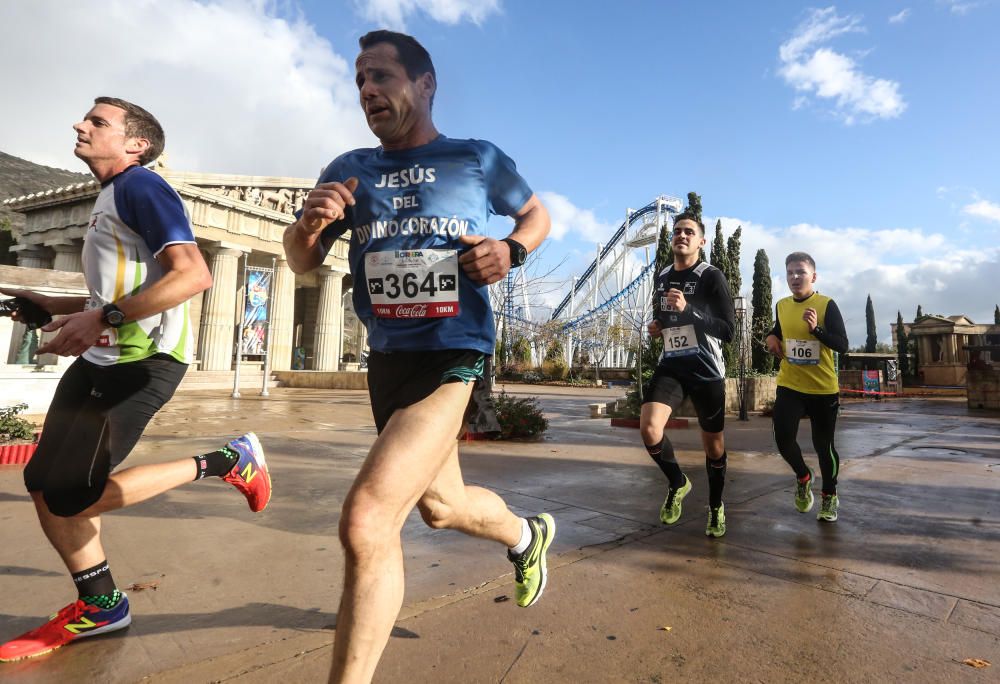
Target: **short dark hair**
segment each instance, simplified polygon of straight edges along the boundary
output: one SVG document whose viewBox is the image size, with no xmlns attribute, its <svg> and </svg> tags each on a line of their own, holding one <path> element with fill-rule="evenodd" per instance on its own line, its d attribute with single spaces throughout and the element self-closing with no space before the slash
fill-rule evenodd
<svg viewBox="0 0 1000 684">
<path fill-rule="evenodd" d="M 675 216 L 673 221 L 674 225 L 682 220 L 689 220 L 697 224 L 703 238 L 705 235 L 705 227 L 700 218 L 692 212 L 686 211 Z"/>
<path fill-rule="evenodd" d="M 813 258 L 807 253 L 799 251 L 800 252 L 792 252 L 786 257 L 785 262 L 786 267 L 792 262 L 808 262 L 815 272 L 816 264 Z"/>
<path fill-rule="evenodd" d="M 388 43 L 396 47 L 400 63 L 404 66 L 408 77 L 411 81 L 416 81 L 419 76 L 429 72 L 434 78 L 436 83 L 436 73 L 430 56 L 426 49 L 413 37 L 409 35 L 387 30 L 376 30 L 368 33 L 359 38 L 359 45 L 362 51 L 380 43 Z"/>
<path fill-rule="evenodd" d="M 141 138 L 149 141 L 149 147 L 138 160 L 144 166 L 154 161 L 162 154 L 165 143 L 165 136 L 162 126 L 152 114 L 137 105 L 122 99 L 102 96 L 95 98 L 94 104 L 105 104 L 117 107 L 125 111 L 124 124 L 125 135 L 128 137 Z"/>
</svg>

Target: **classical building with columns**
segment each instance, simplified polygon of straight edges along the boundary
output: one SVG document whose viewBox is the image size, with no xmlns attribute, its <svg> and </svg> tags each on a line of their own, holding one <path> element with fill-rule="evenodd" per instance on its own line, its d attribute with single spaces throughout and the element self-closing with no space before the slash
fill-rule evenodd
<svg viewBox="0 0 1000 684">
<path fill-rule="evenodd" d="M 352 282 L 347 263 L 348 241 L 344 238 L 337 241 L 320 270 L 297 276 L 288 267 L 281 238 L 314 181 L 310 179 L 177 172 L 158 163 L 154 168 L 178 193 L 188 208 L 197 241 L 211 270 L 214 286 L 191 301 L 191 323 L 197 331 L 196 370 L 231 372 L 234 363 L 235 343 L 243 309 L 243 265 L 275 269 L 270 312 L 271 367 L 278 371 L 292 368 L 296 347 L 306 370 L 336 371 L 345 366 L 352 368 L 367 347 L 364 328 L 353 314 L 350 294 Z M 37 192 L 3 201 L 3 206 L 25 215 L 25 226 L 13 248 L 20 267 L 75 273 L 82 272 L 81 250 L 94 202 L 101 186 L 95 180 Z M 0 354 L 0 362 L 14 363 L 23 335 L 23 327 L 12 326 L 7 354 Z M 68 282 L 64 277 L 52 281 Z"/>
</svg>

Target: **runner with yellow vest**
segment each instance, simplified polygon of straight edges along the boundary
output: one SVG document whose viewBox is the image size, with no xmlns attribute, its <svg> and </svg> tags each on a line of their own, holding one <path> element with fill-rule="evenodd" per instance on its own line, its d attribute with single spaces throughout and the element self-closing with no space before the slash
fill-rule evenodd
<svg viewBox="0 0 1000 684">
<path fill-rule="evenodd" d="M 777 302 L 775 325 L 766 341 L 769 351 L 782 360 L 778 374 L 776 399 L 773 410 L 773 431 L 778 450 L 796 473 L 795 506 L 800 513 L 810 512 L 814 502 L 811 486 L 813 478 L 812 472 L 806 465 L 796 439 L 801 418 L 809 416 L 814 447 L 817 453 L 822 477 L 822 504 L 816 519 L 827 522 L 836 522 L 838 515 L 837 477 L 841 461 L 834 446 L 834 436 L 839 404 L 839 388 L 833 352 L 847 352 L 848 341 L 842 316 L 835 301 L 815 291 L 816 269 L 814 258 L 803 252 L 792 252 L 786 259 L 786 280 L 793 295 Z"/>
</svg>

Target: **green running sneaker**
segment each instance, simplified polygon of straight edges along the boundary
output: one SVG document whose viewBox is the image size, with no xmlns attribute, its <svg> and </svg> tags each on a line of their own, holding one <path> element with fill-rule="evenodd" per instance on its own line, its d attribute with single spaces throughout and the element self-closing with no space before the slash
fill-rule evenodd
<svg viewBox="0 0 1000 684">
<path fill-rule="evenodd" d="M 837 494 L 829 495 L 824 494 L 822 497 L 821 507 L 816 520 L 827 522 L 836 522 L 838 518 L 839 500 Z"/>
<path fill-rule="evenodd" d="M 717 508 L 709 507 L 708 519 L 705 531 L 706 536 L 718 538 L 724 536 L 726 532 L 726 523 L 724 503 Z"/>
<path fill-rule="evenodd" d="M 660 518 L 661 522 L 668 525 L 676 523 L 681 516 L 682 510 L 682 502 L 692 488 L 689 478 L 685 475 L 685 480 L 684 485 L 677 489 L 670 488 L 666 497 L 660 511 Z"/>
<path fill-rule="evenodd" d="M 813 481 L 812 471 L 810 470 L 808 479 L 804 482 L 796 478 L 795 505 L 796 509 L 801 513 L 806 513 L 811 510 L 814 504 L 814 496 L 811 490 L 811 485 Z"/>
<path fill-rule="evenodd" d="M 513 563 L 515 570 L 515 591 L 517 605 L 521 607 L 531 606 L 540 598 L 546 585 L 547 578 L 546 553 L 554 537 L 556 526 L 553 517 L 545 512 L 535 517 L 527 519 L 532 531 L 532 540 L 528 548 L 522 554 L 515 556 L 508 550 L 508 559 Z"/>
</svg>

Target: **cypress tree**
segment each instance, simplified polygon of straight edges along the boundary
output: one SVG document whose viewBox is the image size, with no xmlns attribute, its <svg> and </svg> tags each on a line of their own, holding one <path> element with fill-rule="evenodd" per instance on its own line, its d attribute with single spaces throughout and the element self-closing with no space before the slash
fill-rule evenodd
<svg viewBox="0 0 1000 684">
<path fill-rule="evenodd" d="M 728 280 L 729 272 L 729 268 L 725 244 L 722 232 L 721 220 L 717 220 L 715 231 L 715 237 L 712 245 L 710 257 L 710 264 L 721 270 Z"/>
<path fill-rule="evenodd" d="M 867 335 L 865 349 L 865 353 L 872 353 L 876 351 L 877 343 L 877 331 L 874 310 L 872 300 L 869 293 L 867 298 L 866 309 L 866 321 Z"/>
<path fill-rule="evenodd" d="M 729 271 L 727 278 L 733 297 L 737 296 L 741 293 L 742 283 L 740 269 L 740 259 L 742 227 L 738 226 L 728 239 L 726 252 Z"/>
<path fill-rule="evenodd" d="M 896 328 L 898 363 L 898 368 L 901 378 L 906 378 L 909 374 L 909 359 L 908 355 L 909 343 L 905 330 L 901 314 L 898 310 Z"/>
<path fill-rule="evenodd" d="M 751 359 L 752 368 L 759 373 L 768 374 L 772 372 L 774 364 L 774 357 L 768 353 L 764 345 L 764 340 L 773 327 L 771 277 L 768 258 L 764 249 L 758 249 L 755 257 L 752 290 Z"/>
<path fill-rule="evenodd" d="M 996 305 L 995 304 L 994 319 L 994 324 L 996 325 L 1000 325 L 1000 304 Z"/>
<path fill-rule="evenodd" d="M 917 309 L 916 314 L 915 321 L 918 320 L 923 317 L 922 307 L 919 303 Z"/>
<path fill-rule="evenodd" d="M 685 211 L 693 214 L 697 217 L 698 221 L 702 221 L 702 204 L 700 195 L 692 191 L 687 194 L 688 205 Z"/>
</svg>

